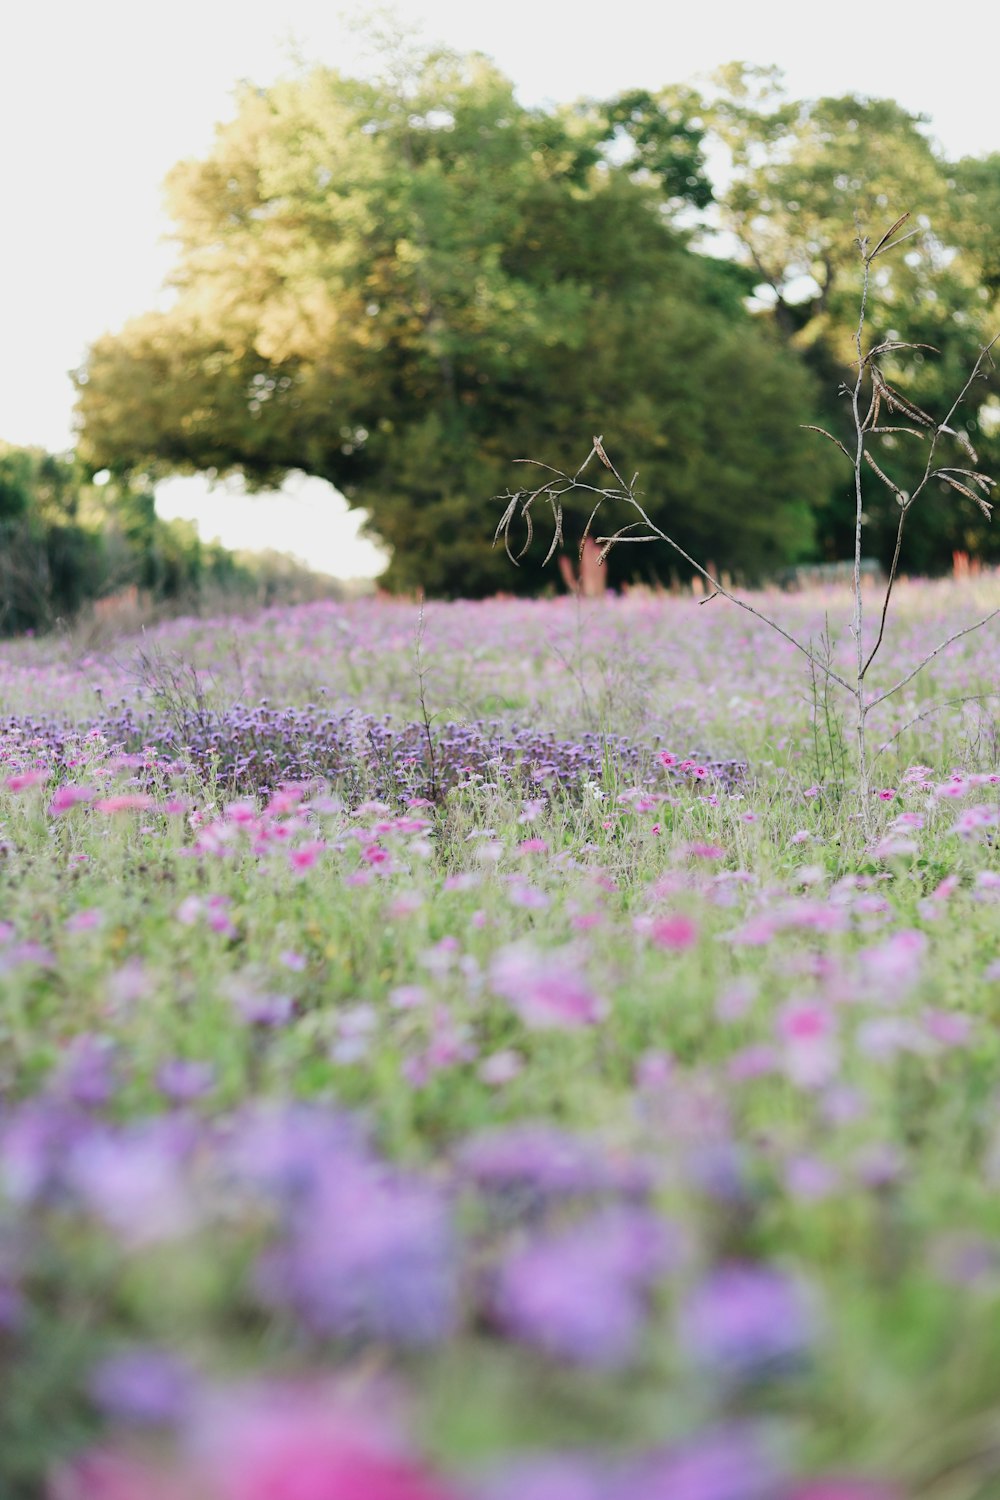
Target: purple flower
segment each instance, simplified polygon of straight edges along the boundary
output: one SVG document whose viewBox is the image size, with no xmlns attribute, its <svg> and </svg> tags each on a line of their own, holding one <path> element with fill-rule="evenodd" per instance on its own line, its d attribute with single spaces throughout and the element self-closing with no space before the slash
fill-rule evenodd
<svg viewBox="0 0 1000 1500">
<path fill-rule="evenodd" d="M 251 1107 L 229 1118 L 221 1165 L 239 1184 L 274 1196 L 281 1206 L 294 1206 L 307 1201 L 325 1171 L 340 1158 L 364 1159 L 366 1149 L 363 1132 L 357 1121 L 345 1113 L 314 1105 L 290 1104 Z"/>
<path fill-rule="evenodd" d="M 84 1106 L 99 1106 L 108 1102 L 116 1092 L 117 1082 L 115 1075 L 116 1047 L 109 1037 L 91 1034 L 84 1034 L 74 1039 L 67 1048 L 58 1075 L 58 1090 L 74 1102 Z"/>
<path fill-rule="evenodd" d="M 779 1477 L 773 1462 L 751 1430 L 736 1427 L 703 1434 L 678 1448 L 636 1463 L 616 1496 L 616 1500 L 774 1500 L 779 1490 Z"/>
<path fill-rule="evenodd" d="M 193 1138 L 175 1129 L 171 1120 L 152 1120 L 121 1129 L 93 1128 L 73 1144 L 68 1163 L 68 1181 L 86 1207 L 132 1248 L 185 1235 L 197 1226 L 196 1210 L 183 1169 Z"/>
<path fill-rule="evenodd" d="M 611 1156 L 598 1142 L 574 1136 L 551 1125 L 525 1123 L 498 1127 L 469 1138 L 458 1151 L 457 1164 L 459 1172 L 483 1189 L 504 1193 L 526 1189 L 544 1197 L 591 1194 L 615 1190 L 640 1194 L 650 1187 L 649 1173 L 632 1160 Z"/>
<path fill-rule="evenodd" d="M 181 1420 L 189 1408 L 194 1392 L 193 1376 L 187 1365 L 167 1351 L 153 1347 L 133 1348 L 105 1359 L 90 1372 L 89 1389 L 92 1399 L 107 1415 L 117 1420 L 138 1425 L 169 1425 Z"/>
<path fill-rule="evenodd" d="M 733 1262 L 714 1271 L 687 1299 L 681 1309 L 679 1331 L 682 1345 L 693 1361 L 719 1375 L 740 1378 L 771 1374 L 799 1363 L 814 1343 L 816 1318 L 811 1300 L 796 1281 L 771 1267 Z"/>
<path fill-rule="evenodd" d="M 215 1084 L 215 1067 L 209 1062 L 177 1058 L 165 1062 L 157 1071 L 156 1080 L 158 1088 L 166 1098 L 175 1103 L 186 1103 L 209 1092 Z"/>
<path fill-rule="evenodd" d="M 22 1324 L 26 1311 L 26 1303 L 20 1291 L 0 1277 L 0 1333 L 8 1333 L 16 1331 Z"/>
<path fill-rule="evenodd" d="M 0 1127 L 0 1184 L 5 1194 L 16 1203 L 33 1203 L 55 1191 L 62 1184 L 70 1146 L 88 1126 L 80 1112 L 61 1103 L 29 1101 L 18 1108 Z"/>
<path fill-rule="evenodd" d="M 509 1462 L 475 1486 L 473 1493 L 476 1500 L 625 1500 L 613 1484 L 611 1471 L 592 1456 L 561 1454 L 535 1457 Z"/>
<path fill-rule="evenodd" d="M 435 1191 L 360 1156 L 343 1154 L 328 1161 L 291 1216 L 290 1230 L 284 1242 L 263 1257 L 258 1280 L 266 1299 L 277 1305 L 290 1305 L 314 1329 L 351 1338 L 363 1337 L 416 1345 L 434 1342 L 450 1334 L 457 1320 L 457 1273 L 454 1234 L 445 1204 Z"/>
<path fill-rule="evenodd" d="M 496 1315 L 507 1332 L 560 1360 L 611 1368 L 627 1362 L 633 1355 L 643 1326 L 645 1308 L 643 1294 L 667 1263 L 667 1238 L 664 1226 L 650 1214 L 639 1210 L 609 1210 L 583 1223 L 542 1237 L 509 1255 L 500 1270 L 494 1300 Z"/>
<path fill-rule="evenodd" d="M 265 1028 L 276 1028 L 287 1024 L 293 1018 L 295 1002 L 291 996 L 282 994 L 264 994 L 249 990 L 234 996 L 234 1005 L 241 1018 L 249 1025 Z"/>
</svg>

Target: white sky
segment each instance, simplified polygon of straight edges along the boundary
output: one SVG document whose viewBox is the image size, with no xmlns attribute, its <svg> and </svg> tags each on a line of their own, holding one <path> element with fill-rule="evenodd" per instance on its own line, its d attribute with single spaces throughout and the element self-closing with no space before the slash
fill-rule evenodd
<svg viewBox="0 0 1000 1500">
<path fill-rule="evenodd" d="M 136 0 L 0 0 L 0 439 L 61 450 L 72 446 L 72 391 L 67 374 L 96 336 L 155 304 L 172 259 L 159 185 L 174 162 L 209 149 L 214 123 L 231 113 L 231 89 L 241 77 L 266 85 L 288 67 L 292 53 L 349 70 L 359 64 L 359 43 L 326 0 L 171 0 L 159 6 Z M 1000 151 L 996 96 L 997 27 L 982 0 L 952 0 L 929 20 L 896 5 L 812 9 L 798 0 L 723 0 L 679 5 L 676 0 L 503 0 L 398 0 L 394 10 L 403 21 L 422 23 L 427 40 L 487 52 L 514 81 L 525 103 L 609 95 L 622 88 L 685 81 L 733 59 L 780 65 L 798 97 L 856 92 L 887 96 L 931 116 L 935 134 L 951 155 Z M 193 515 L 205 533 L 233 546 L 277 546 L 341 576 L 371 574 L 380 566 L 376 550 L 356 540 L 356 519 L 329 487 L 312 480 L 287 497 L 248 499 L 231 490 L 210 495 L 200 480 L 176 480 L 157 497 L 163 513 Z"/>
</svg>

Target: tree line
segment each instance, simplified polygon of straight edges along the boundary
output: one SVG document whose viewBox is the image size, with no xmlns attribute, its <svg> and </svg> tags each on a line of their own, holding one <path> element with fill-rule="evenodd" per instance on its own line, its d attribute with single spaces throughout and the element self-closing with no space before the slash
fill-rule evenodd
<svg viewBox="0 0 1000 1500">
<path fill-rule="evenodd" d="M 364 80 L 316 66 L 264 90 L 246 86 L 206 158 L 179 163 L 166 183 L 178 248 L 171 305 L 96 341 L 78 373 L 79 463 L 125 487 L 174 472 L 240 473 L 260 488 L 297 469 L 326 478 L 367 514 L 369 529 L 392 550 L 386 585 L 454 596 L 539 588 L 541 551 L 516 573 L 492 542 L 497 494 L 529 480 L 511 461 L 529 457 L 569 470 L 598 431 L 638 479 L 647 511 L 689 551 L 754 580 L 800 560 L 839 560 L 852 552 L 854 500 L 849 473 L 807 423 L 848 436 L 851 417 L 840 388 L 850 377 L 859 280 L 855 224 L 877 233 L 908 209 L 922 232 L 873 279 L 867 325 L 873 342 L 909 340 L 932 348 L 899 350 L 891 370 L 922 409 L 942 415 L 988 334 L 996 330 L 1000 269 L 1000 155 L 949 162 L 922 119 L 889 100 L 854 97 L 791 100 L 775 71 L 731 64 L 702 91 L 673 86 L 541 110 L 519 104 L 510 81 L 485 57 L 438 50 Z M 907 535 L 909 568 L 934 572 L 956 551 L 996 560 L 1000 546 L 977 509 L 944 489 Z M 1000 467 L 1000 403 L 985 382 L 965 409 L 965 426 L 987 469 Z M 895 532 L 894 497 L 873 492 L 866 516 L 866 553 L 884 560 Z M 608 562 L 615 576 L 650 577 L 670 564 L 647 548 L 617 548 Z M 883 466 L 905 492 L 924 459 L 887 434 Z M 569 551 L 587 518 L 567 517 Z"/>
<path fill-rule="evenodd" d="M 93 602 L 115 596 L 141 598 L 147 606 L 194 605 L 204 597 L 215 603 L 223 595 L 259 601 L 315 596 L 335 589 L 290 560 L 272 555 L 247 556 L 201 540 L 193 523 L 182 520 L 165 521 L 156 514 L 152 489 L 137 477 L 91 473 L 79 458 L 0 443 L 0 636 L 49 630 L 72 621 Z"/>
</svg>

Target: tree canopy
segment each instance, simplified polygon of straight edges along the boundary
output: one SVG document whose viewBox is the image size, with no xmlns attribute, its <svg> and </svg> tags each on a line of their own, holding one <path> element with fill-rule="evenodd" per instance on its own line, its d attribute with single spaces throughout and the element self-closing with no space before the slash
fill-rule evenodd
<svg viewBox="0 0 1000 1500">
<path fill-rule="evenodd" d="M 717 199 L 718 224 L 731 236 L 734 258 L 753 275 L 773 326 L 814 372 L 823 399 L 825 426 L 845 437 L 850 432 L 850 412 L 840 393 L 843 382 L 853 382 L 860 273 L 857 232 L 880 234 L 903 212 L 910 212 L 916 233 L 903 253 L 881 259 L 870 288 L 866 335 L 869 346 L 888 340 L 927 345 L 888 356 L 887 369 L 896 385 L 934 418 L 944 419 L 983 346 L 1000 327 L 1000 156 L 949 164 L 934 144 L 925 117 L 911 114 L 893 101 L 853 96 L 790 101 L 775 71 L 734 64 L 721 70 L 699 105 L 708 140 L 728 153 L 727 186 Z M 940 485 L 908 524 L 906 566 L 931 572 L 947 565 L 954 549 L 1000 558 L 1000 536 L 994 538 L 983 515 Z M 850 555 L 854 524 L 854 494 L 846 472 L 842 484 L 813 500 L 819 546 L 830 558 Z M 1000 468 L 995 386 L 979 382 L 957 416 L 991 472 Z M 898 513 L 892 492 L 874 482 L 868 487 L 866 549 L 885 558 L 892 545 Z M 901 490 L 911 490 L 926 460 L 921 445 L 887 438 L 878 461 Z"/>
<path fill-rule="evenodd" d="M 798 428 L 814 414 L 814 392 L 800 357 L 744 309 L 752 278 L 736 265 L 694 254 L 674 220 L 680 206 L 705 206 L 710 194 L 701 154 L 701 132 L 672 97 L 633 93 L 611 103 L 542 112 L 518 104 L 509 81 L 482 57 L 434 53 L 404 79 L 366 83 L 320 67 L 265 91 L 246 87 L 207 159 L 179 164 L 167 183 L 179 248 L 172 307 L 140 317 L 95 344 L 79 376 L 80 453 L 90 465 L 155 474 L 172 470 L 239 471 L 262 486 L 297 468 L 326 478 L 369 514 L 371 529 L 392 548 L 389 582 L 444 593 L 478 593 L 539 583 L 530 566 L 516 576 L 492 544 L 495 494 L 511 482 L 511 459 L 525 456 L 568 465 L 594 430 L 605 430 L 641 477 L 648 503 L 691 547 L 708 547 L 717 563 L 759 573 L 806 553 L 812 544 L 811 487 L 829 488 L 829 461 Z M 633 557 L 616 565 L 649 568 L 651 559 Z"/>
<path fill-rule="evenodd" d="M 800 429 L 814 419 L 838 432 L 848 418 L 838 392 L 850 375 L 859 278 L 855 223 L 877 233 L 907 208 L 924 230 L 903 255 L 879 264 L 867 313 L 871 340 L 908 338 L 941 352 L 900 351 L 892 373 L 920 406 L 943 416 L 974 359 L 1000 294 L 1000 157 L 948 165 L 927 135 L 926 122 L 891 101 L 856 97 L 789 101 L 775 72 L 731 64 L 703 95 L 675 86 L 545 111 L 521 106 L 508 79 L 483 57 L 434 52 L 380 80 L 359 80 L 319 67 L 264 90 L 246 87 L 206 158 L 177 165 L 166 184 L 179 248 L 171 305 L 95 342 L 78 377 L 81 458 L 92 466 L 153 477 L 172 470 L 240 471 L 253 486 L 273 485 L 294 468 L 324 477 L 368 514 L 370 529 L 392 549 L 388 583 L 446 594 L 539 586 L 531 560 L 516 576 L 491 544 L 496 494 L 518 482 L 511 461 L 531 457 L 566 469 L 600 430 L 639 479 L 650 513 L 688 549 L 754 577 L 805 555 L 847 556 L 853 527 L 853 494 L 824 445 Z M 910 526 L 910 566 L 942 566 L 951 550 L 989 551 L 981 515 L 943 496 Z M 868 552 L 885 552 L 895 531 L 894 497 L 875 488 L 868 510 Z M 997 425 L 984 387 L 966 411 L 968 432 L 996 467 Z M 903 489 L 923 460 L 888 443 L 884 468 Z M 610 566 L 644 573 L 670 564 L 641 549 L 619 549 Z M 724 188 L 712 197 L 705 151 L 729 153 Z"/>
</svg>

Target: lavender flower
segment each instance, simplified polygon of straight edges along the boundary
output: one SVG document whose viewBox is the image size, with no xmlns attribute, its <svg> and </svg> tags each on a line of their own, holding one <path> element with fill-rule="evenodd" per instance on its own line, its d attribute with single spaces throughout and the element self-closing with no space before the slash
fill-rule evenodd
<svg viewBox="0 0 1000 1500">
<path fill-rule="evenodd" d="M 108 1357 L 95 1367 L 90 1376 L 89 1389 L 92 1399 L 109 1416 L 118 1421 L 139 1425 L 172 1425 L 180 1421 L 189 1409 L 194 1395 L 194 1381 L 190 1368 L 170 1352 L 154 1347 L 136 1347 Z"/>
<path fill-rule="evenodd" d="M 609 1368 L 626 1363 L 634 1354 L 644 1322 L 645 1306 L 643 1294 L 667 1264 L 667 1236 L 663 1225 L 650 1214 L 636 1210 L 610 1210 L 583 1223 L 541 1237 L 511 1254 L 500 1269 L 494 1301 L 497 1317 L 506 1331 L 558 1359 Z"/>
<path fill-rule="evenodd" d="M 812 1302 L 798 1282 L 771 1267 L 733 1262 L 714 1271 L 687 1299 L 681 1309 L 679 1329 L 681 1343 L 692 1360 L 719 1376 L 740 1379 L 777 1373 L 799 1364 L 815 1343 L 816 1319 Z"/>
</svg>

